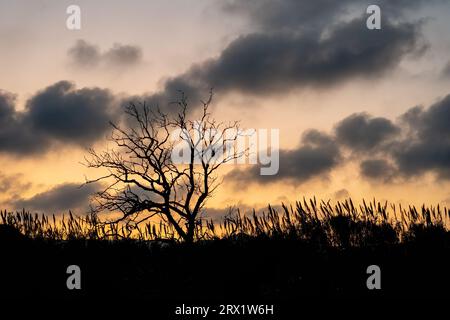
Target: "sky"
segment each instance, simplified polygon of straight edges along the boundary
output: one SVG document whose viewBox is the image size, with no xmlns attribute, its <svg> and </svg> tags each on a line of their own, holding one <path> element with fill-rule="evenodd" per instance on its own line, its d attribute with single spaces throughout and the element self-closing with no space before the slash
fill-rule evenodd
<svg viewBox="0 0 450 320">
<path fill-rule="evenodd" d="M 274 176 L 260 176 L 258 166 L 229 166 L 220 174 L 224 181 L 207 205 L 211 213 L 218 214 L 230 206 L 245 208 L 262 208 L 269 204 L 291 203 L 304 197 L 339 200 L 351 197 L 358 202 L 364 198 L 403 204 L 450 205 L 450 1 L 326 0 L 247 0 L 100 1 L 0 0 L 0 204 L 3 209 L 61 214 L 70 210 L 83 214 L 87 210 L 90 196 L 99 189 L 95 184 L 81 187 L 86 177 L 95 178 L 99 173 L 82 164 L 88 148 L 103 149 L 110 130 L 109 121 L 120 121 L 123 105 L 133 100 L 163 105 L 176 98 L 179 90 L 186 92 L 195 112 L 210 88 L 214 87 L 214 98 L 211 108 L 215 118 L 225 121 L 239 120 L 244 128 L 278 129 L 280 140 L 280 171 Z M 366 26 L 367 6 L 377 4 L 381 10 L 381 30 L 369 30 Z M 81 8 L 81 30 L 68 30 L 66 8 L 75 4 Z"/>
</svg>

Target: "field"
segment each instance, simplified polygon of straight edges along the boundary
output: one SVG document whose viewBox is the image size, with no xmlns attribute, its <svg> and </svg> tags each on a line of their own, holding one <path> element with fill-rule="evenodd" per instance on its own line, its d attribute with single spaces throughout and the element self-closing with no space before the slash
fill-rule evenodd
<svg viewBox="0 0 450 320">
<path fill-rule="evenodd" d="M 296 300 L 300 297 L 325 299 L 330 298 L 448 298 L 449 279 L 445 276 L 450 264 L 447 258 L 450 251 L 449 210 L 445 208 L 402 208 L 374 202 L 356 205 L 350 200 L 333 204 L 312 199 L 299 202 L 293 207 L 268 208 L 264 214 L 234 212 L 219 221 L 206 220 L 198 225 L 196 242 L 189 244 L 174 239 L 170 226 L 148 224 L 139 231 L 129 231 L 126 226 L 112 226 L 92 216 L 78 217 L 71 214 L 63 219 L 30 214 L 24 211 L 13 213 L 5 211 L 1 213 L 0 237 L 2 286 L 8 297 L 62 299 L 67 301 L 89 299 L 130 299 L 166 302 L 170 305 L 190 302 L 253 301 L 257 303 L 282 303 Z M 68 265 L 78 265 L 82 273 L 81 290 L 68 290 L 66 286 Z M 378 265 L 381 271 L 381 290 L 369 290 L 366 285 L 367 269 L 371 265 Z"/>
</svg>

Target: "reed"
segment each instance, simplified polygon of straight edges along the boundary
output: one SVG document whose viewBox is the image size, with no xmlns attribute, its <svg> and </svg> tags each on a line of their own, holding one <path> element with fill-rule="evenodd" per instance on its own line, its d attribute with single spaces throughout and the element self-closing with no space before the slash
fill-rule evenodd
<svg viewBox="0 0 450 320">
<path fill-rule="evenodd" d="M 195 234 L 197 240 L 257 238 L 270 238 L 297 239 L 323 245 L 341 247 L 368 246 L 380 244 L 393 244 L 408 241 L 415 237 L 420 237 L 446 234 L 449 230 L 449 209 L 440 206 L 434 207 L 423 206 L 418 209 L 414 206 L 403 207 L 392 204 L 364 200 L 358 206 L 350 199 L 333 203 L 329 201 L 318 201 L 314 198 L 298 201 L 292 205 L 283 204 L 276 208 L 269 205 L 266 211 L 257 214 L 254 210 L 250 212 L 242 212 L 238 209 L 232 210 L 220 220 L 202 219 L 198 221 Z M 139 226 L 134 226 L 123 223 L 111 223 L 92 214 L 81 216 L 75 215 L 71 212 L 60 216 L 40 214 L 33 214 L 24 210 L 16 212 L 5 211 L 0 211 L 0 223 L 13 227 L 29 238 L 51 240 L 117 240 L 126 239 L 140 241 L 179 241 L 173 226 L 161 222 L 147 222 Z"/>
</svg>

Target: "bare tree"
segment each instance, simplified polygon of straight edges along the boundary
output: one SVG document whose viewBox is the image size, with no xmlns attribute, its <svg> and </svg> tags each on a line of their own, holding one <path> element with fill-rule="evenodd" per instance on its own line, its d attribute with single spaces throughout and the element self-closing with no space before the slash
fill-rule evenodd
<svg viewBox="0 0 450 320">
<path fill-rule="evenodd" d="M 193 242 L 201 212 L 207 200 L 220 184 L 217 172 L 222 165 L 243 156 L 246 150 L 238 151 L 235 145 L 240 132 L 238 122 L 224 123 L 215 121 L 208 111 L 212 98 L 212 91 L 207 102 L 202 101 L 203 107 L 198 121 L 188 119 L 188 104 L 184 93 L 176 104 L 177 113 L 164 113 L 158 108 L 151 108 L 144 103 L 136 105 L 132 103 L 127 107 L 125 112 L 128 118 L 123 127 L 111 122 L 113 131 L 110 139 L 115 146 L 99 153 L 90 148 L 90 157 L 85 159 L 88 167 L 106 169 L 107 173 L 96 179 L 86 181 L 86 183 L 105 182 L 106 187 L 94 195 L 93 212 L 96 214 L 105 210 L 120 213 L 120 217 L 110 222 L 115 223 L 125 222 L 128 228 L 137 228 L 139 224 L 156 216 L 175 229 L 177 237 L 187 242 Z M 182 153 L 184 161 L 177 161 Z"/>
</svg>

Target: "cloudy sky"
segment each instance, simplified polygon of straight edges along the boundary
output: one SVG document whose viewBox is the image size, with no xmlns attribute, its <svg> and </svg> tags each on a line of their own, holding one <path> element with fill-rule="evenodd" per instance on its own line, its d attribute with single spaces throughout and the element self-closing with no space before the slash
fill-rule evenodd
<svg viewBox="0 0 450 320">
<path fill-rule="evenodd" d="M 88 147 L 101 149 L 110 130 L 109 121 L 121 121 L 121 106 L 130 101 L 164 104 L 177 97 L 178 90 L 185 91 L 194 110 L 214 86 L 213 115 L 220 120 L 240 120 L 243 127 L 280 129 L 280 172 L 273 176 L 260 176 L 259 167 L 231 165 L 223 174 L 224 182 L 208 205 L 213 213 L 232 205 L 257 208 L 312 196 L 329 200 L 375 198 L 403 204 L 450 204 L 450 1 L 440 0 L 341 0 L 250 0 L 246 1 L 218 0 L 86 1 L 0 0 L 0 201 L 2 209 L 25 209 L 56 214 L 71 209 L 81 213 L 87 208 L 89 195 L 96 191 L 97 185 L 79 188 L 86 176 L 93 179 L 98 173 L 81 165 Z M 66 9 L 72 3 L 81 7 L 81 30 L 66 29 Z M 366 9 L 372 3 L 381 7 L 381 30 L 368 30 Z"/>
</svg>

